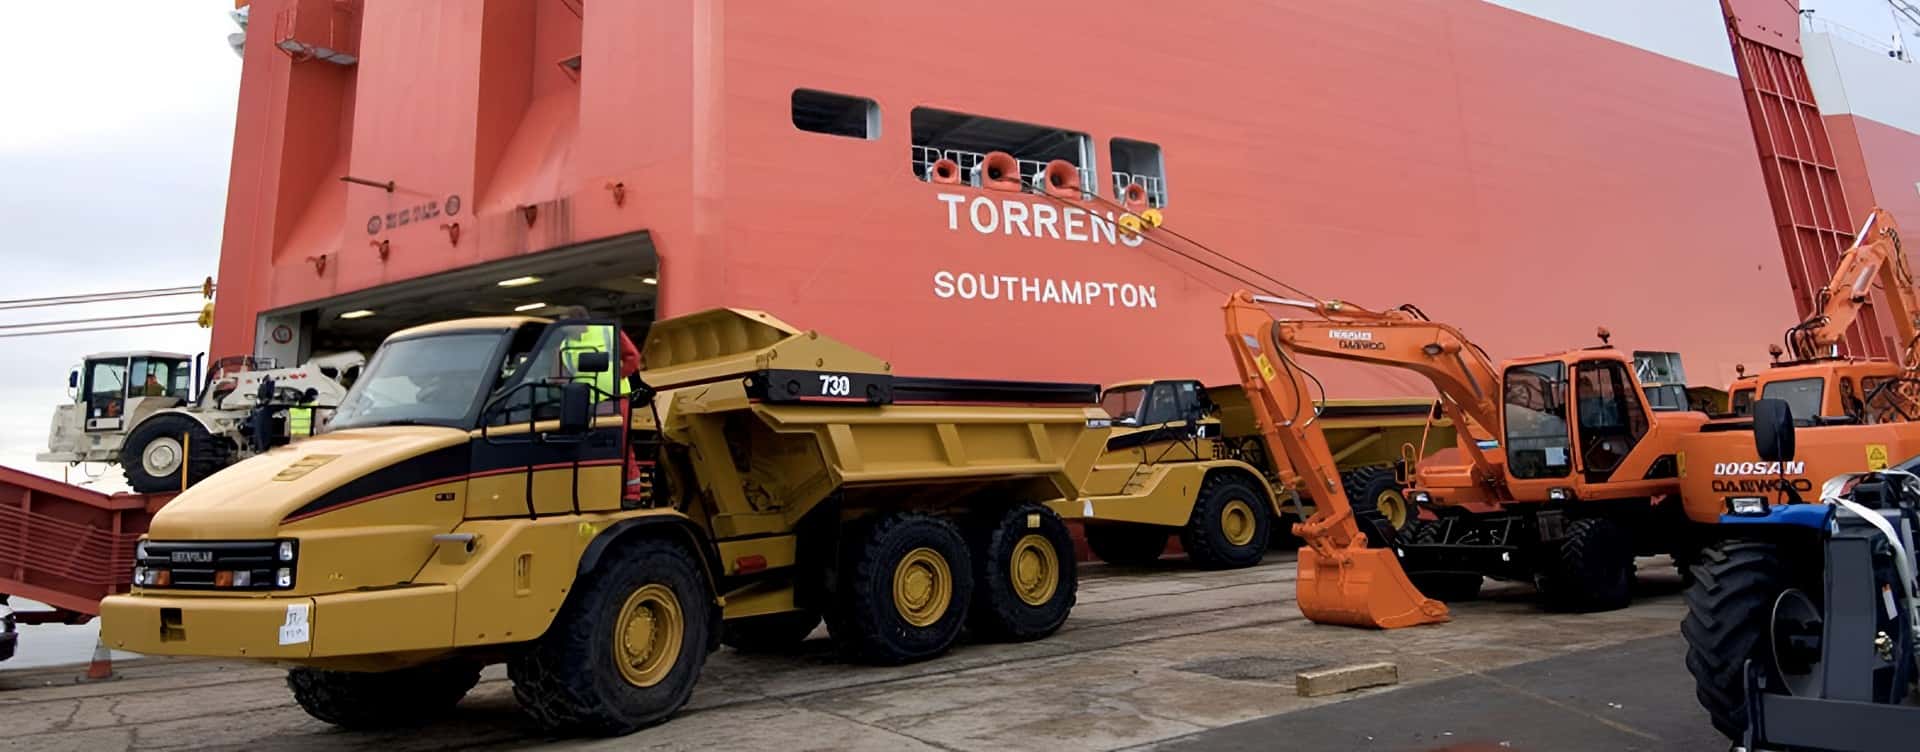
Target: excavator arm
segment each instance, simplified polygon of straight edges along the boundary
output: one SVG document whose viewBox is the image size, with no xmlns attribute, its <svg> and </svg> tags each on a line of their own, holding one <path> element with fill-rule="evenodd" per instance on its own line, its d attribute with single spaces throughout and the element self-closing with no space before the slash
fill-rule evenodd
<svg viewBox="0 0 1920 752">
<path fill-rule="evenodd" d="M 1224 308 L 1227 339 L 1269 455 L 1284 458 L 1314 503 L 1315 513 L 1294 529 L 1309 544 L 1299 552 L 1296 594 L 1301 612 L 1314 622 L 1389 629 L 1448 621 L 1447 606 L 1420 593 L 1401 567 L 1394 550 L 1368 547 L 1353 518 L 1352 507 L 1341 485 L 1337 466 L 1322 431 L 1313 425 L 1314 401 L 1306 373 L 1293 362 L 1289 342 L 1298 336 L 1293 321 L 1277 321 L 1262 305 L 1294 302 L 1240 292 L 1233 295 Z M 1349 350 L 1335 346 L 1332 354 L 1352 356 Z M 1492 382 L 1483 382 L 1482 390 L 1492 390 Z"/>
<path fill-rule="evenodd" d="M 1887 211 L 1875 208 L 1856 237 L 1854 245 L 1842 255 L 1829 284 L 1817 295 L 1822 311 L 1794 328 L 1788 339 L 1795 360 L 1808 360 L 1831 355 L 1870 300 L 1876 285 L 1884 290 L 1901 348 L 1901 364 L 1910 371 L 1920 368 L 1915 349 L 1920 333 L 1920 297 L 1903 251 L 1897 223 Z"/>
</svg>

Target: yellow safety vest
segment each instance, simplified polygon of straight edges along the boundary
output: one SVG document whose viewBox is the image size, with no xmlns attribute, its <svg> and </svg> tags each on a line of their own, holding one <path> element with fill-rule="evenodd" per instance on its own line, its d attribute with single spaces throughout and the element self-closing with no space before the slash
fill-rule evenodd
<svg viewBox="0 0 1920 752">
<path fill-rule="evenodd" d="M 287 411 L 287 421 L 289 436 L 293 438 L 299 438 L 311 435 L 312 431 L 313 407 L 290 407 Z"/>
<path fill-rule="evenodd" d="M 606 395 L 614 394 L 616 363 L 610 361 L 608 370 L 595 374 L 581 374 L 578 368 L 578 355 L 585 352 L 611 352 L 602 326 L 586 326 L 581 329 L 580 333 L 563 344 L 563 354 L 572 376 L 576 380 L 584 379 Z"/>
</svg>

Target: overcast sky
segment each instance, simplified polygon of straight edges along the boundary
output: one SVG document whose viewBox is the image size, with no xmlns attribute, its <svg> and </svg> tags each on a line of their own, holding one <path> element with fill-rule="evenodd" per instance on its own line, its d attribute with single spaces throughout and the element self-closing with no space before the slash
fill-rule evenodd
<svg viewBox="0 0 1920 752">
<path fill-rule="evenodd" d="M 0 228 L 0 300 L 194 284 L 216 272 L 240 63 L 224 40 L 236 28 L 228 18 L 229 0 L 96 0 L 86 3 L 10 2 L 0 35 L 0 100 L 7 108 L 0 120 Z M 53 408 L 67 399 L 65 375 L 88 352 L 150 348 L 198 354 L 207 348 L 207 331 L 184 326 L 0 340 L 0 463 L 61 478 L 63 467 L 34 463 L 33 454 L 43 450 Z M 0 311 L 0 325 L 75 318 L 198 309 L 198 298 L 184 297 L 143 302 Z M 1894 29 L 1883 0 L 1805 0 L 1804 7 L 1882 40 Z M 112 470 L 96 487 L 124 488 L 117 472 Z"/>
</svg>

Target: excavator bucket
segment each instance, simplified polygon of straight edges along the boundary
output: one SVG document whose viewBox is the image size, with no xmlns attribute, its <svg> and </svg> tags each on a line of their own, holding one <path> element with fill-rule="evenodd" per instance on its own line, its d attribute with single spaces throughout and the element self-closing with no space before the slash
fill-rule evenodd
<svg viewBox="0 0 1920 752">
<path fill-rule="evenodd" d="M 1316 623 L 1386 629 L 1441 623 L 1451 620 L 1445 603 L 1424 596 L 1410 581 L 1391 549 L 1349 548 L 1334 556 L 1325 556 L 1309 546 L 1299 549 L 1296 594 L 1298 606 L 1307 618 Z"/>
</svg>

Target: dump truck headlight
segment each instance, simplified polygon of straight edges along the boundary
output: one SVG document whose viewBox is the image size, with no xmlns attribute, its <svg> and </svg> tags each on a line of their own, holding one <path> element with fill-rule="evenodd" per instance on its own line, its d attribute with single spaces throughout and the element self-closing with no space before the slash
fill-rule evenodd
<svg viewBox="0 0 1920 752">
<path fill-rule="evenodd" d="M 295 545 L 293 540 L 284 540 L 279 542 L 277 554 L 280 562 L 292 562 L 295 558 Z"/>
<path fill-rule="evenodd" d="M 276 573 L 276 577 L 275 581 L 276 587 L 283 588 L 291 588 L 293 580 L 292 570 L 288 568 L 279 568 Z"/>
<path fill-rule="evenodd" d="M 137 542 L 135 552 L 136 560 L 144 560 L 147 555 L 147 543 L 144 539 Z"/>
<path fill-rule="evenodd" d="M 1769 505 L 1767 499 L 1763 497 L 1730 497 L 1727 501 L 1729 512 L 1734 515 L 1743 516 L 1766 516 L 1769 511 Z"/>
</svg>

